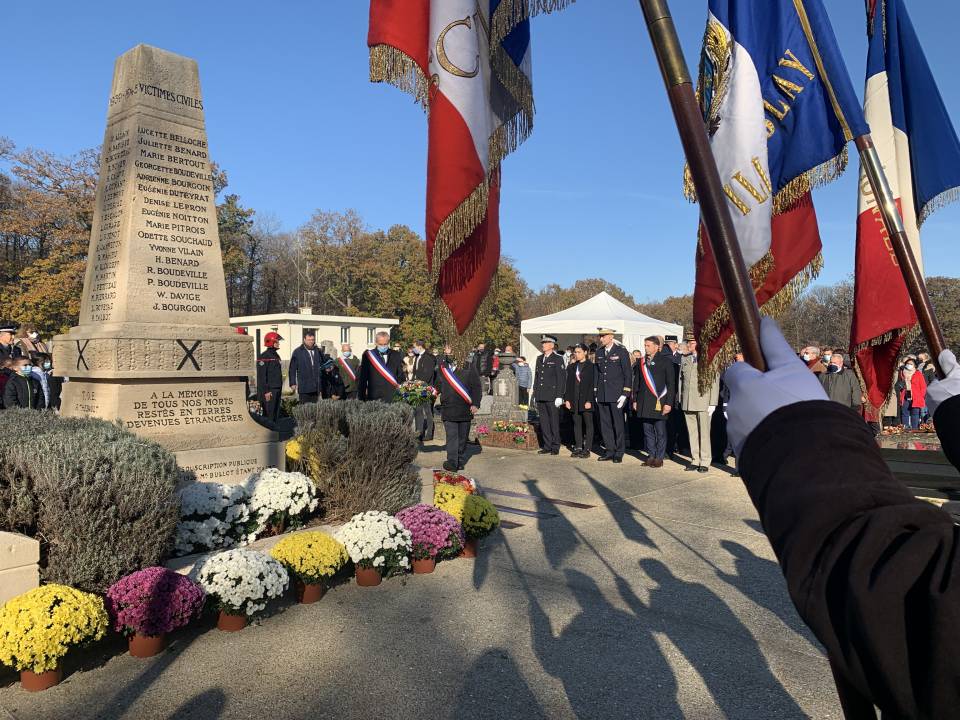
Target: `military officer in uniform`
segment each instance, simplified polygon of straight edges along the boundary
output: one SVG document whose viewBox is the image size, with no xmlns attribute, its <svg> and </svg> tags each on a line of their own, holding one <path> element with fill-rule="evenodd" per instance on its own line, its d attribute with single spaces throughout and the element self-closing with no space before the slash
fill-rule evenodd
<svg viewBox="0 0 960 720">
<path fill-rule="evenodd" d="M 280 341 L 284 340 L 277 332 L 268 332 L 264 338 L 265 350 L 260 353 L 257 362 L 257 391 L 263 417 L 275 422 L 279 416 L 280 405 L 283 380 L 281 359 L 277 351 Z"/>
<path fill-rule="evenodd" d="M 598 333 L 601 344 L 595 355 L 596 400 L 605 452 L 598 460 L 621 463 L 625 450 L 625 433 L 624 412 L 633 387 L 633 373 L 628 350 L 614 339 L 615 331 L 609 328 L 598 328 Z"/>
<path fill-rule="evenodd" d="M 538 453 L 558 455 L 560 447 L 559 409 L 562 404 L 566 385 L 566 373 L 563 358 L 554 352 L 557 341 L 556 337 L 549 335 L 541 335 L 542 354 L 536 359 L 533 392 L 540 420 L 543 446 Z"/>
</svg>

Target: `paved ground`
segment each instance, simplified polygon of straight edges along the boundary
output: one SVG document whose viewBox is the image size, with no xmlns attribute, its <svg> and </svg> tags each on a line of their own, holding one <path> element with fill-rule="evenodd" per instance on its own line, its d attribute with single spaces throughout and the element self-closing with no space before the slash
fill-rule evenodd
<svg viewBox="0 0 960 720">
<path fill-rule="evenodd" d="M 342 584 L 314 606 L 284 605 L 260 625 L 229 635 L 206 627 L 178 635 L 168 652 L 150 661 L 112 652 L 90 653 L 59 687 L 31 696 L 15 686 L 0 689 L 0 719 L 77 720 L 88 718 L 370 718 L 468 718 L 692 719 L 841 718 L 828 665 L 792 608 L 778 569 L 741 483 L 720 469 L 701 476 L 670 464 L 661 470 L 645 469 L 632 457 L 620 465 L 487 449 L 467 465 L 496 504 L 519 510 L 501 515 L 513 525 L 486 542 L 479 559 L 443 562 L 433 575 L 391 579 L 373 590 Z M 438 443 L 420 455 L 423 466 L 438 464 L 442 457 Z"/>
</svg>

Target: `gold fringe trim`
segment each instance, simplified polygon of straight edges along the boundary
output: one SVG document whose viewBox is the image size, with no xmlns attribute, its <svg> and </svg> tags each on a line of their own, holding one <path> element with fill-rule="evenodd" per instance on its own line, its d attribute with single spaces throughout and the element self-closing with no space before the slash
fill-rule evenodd
<svg viewBox="0 0 960 720">
<path fill-rule="evenodd" d="M 698 386 L 701 394 L 706 394 L 723 369 L 732 362 L 739 349 L 739 341 L 735 334 L 731 335 L 710 362 L 708 355 L 709 346 L 731 321 L 729 304 L 725 301 L 710 315 L 701 330 L 698 342 L 698 362 L 701 368 L 706 368 L 706 372 L 698 372 Z M 780 316 L 803 292 L 819 274 L 823 267 L 823 253 L 818 253 L 805 268 L 798 273 L 760 308 L 761 313 L 775 318 Z M 751 282 L 755 291 L 764 284 L 768 275 L 775 267 L 775 258 L 769 252 L 750 269 Z"/>
<path fill-rule="evenodd" d="M 468 197 L 444 219 L 439 228 L 435 239 L 431 258 L 430 273 L 432 286 L 436 287 L 443 265 L 466 240 L 486 217 L 489 199 L 490 181 L 489 177 L 472 191 Z"/>
<path fill-rule="evenodd" d="M 773 215 L 779 215 L 793 207 L 798 200 L 813 189 L 827 184 L 838 178 L 846 169 L 848 162 L 848 153 L 846 145 L 840 154 L 816 167 L 811 169 L 790 181 L 773 197 Z"/>
<path fill-rule="evenodd" d="M 867 395 L 867 386 L 857 359 L 857 354 L 864 349 L 883 345 L 893 340 L 900 335 L 904 336 L 900 349 L 910 344 L 919 331 L 919 325 L 915 323 L 907 326 L 891 330 L 881 335 L 856 345 L 849 350 L 850 360 L 859 382 L 863 394 Z M 899 368 L 895 361 L 889 390 L 880 407 L 876 410 L 881 410 L 890 400 L 893 394 Z"/>
<path fill-rule="evenodd" d="M 491 20 L 491 45 L 498 44 L 509 35 L 516 26 L 533 16 L 560 11 L 574 4 L 577 0 L 503 0 Z"/>
<path fill-rule="evenodd" d="M 392 46 L 380 44 L 369 48 L 370 81 L 376 83 L 387 83 L 406 93 L 412 95 L 415 101 L 422 106 L 425 111 L 429 111 L 429 80 L 420 67 L 409 55 Z"/>
<path fill-rule="evenodd" d="M 918 229 L 936 211 L 955 201 L 960 200 L 960 187 L 955 187 L 946 190 L 929 200 L 920 210 L 918 214 Z"/>
<path fill-rule="evenodd" d="M 492 313 L 496 301 L 498 286 L 496 275 L 491 281 L 491 286 L 471 322 L 462 334 L 458 333 L 453 315 L 447 305 L 438 295 L 434 294 L 431 304 L 435 328 L 445 346 L 449 346 L 458 364 L 463 364 L 468 354 L 479 342 L 487 340 L 484 336 L 484 330 L 487 320 Z"/>
</svg>

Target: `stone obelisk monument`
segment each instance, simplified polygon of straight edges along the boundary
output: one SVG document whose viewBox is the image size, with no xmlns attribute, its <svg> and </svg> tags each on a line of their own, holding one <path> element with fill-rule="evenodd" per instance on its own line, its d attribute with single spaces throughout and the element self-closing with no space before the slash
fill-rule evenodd
<svg viewBox="0 0 960 720">
<path fill-rule="evenodd" d="M 250 473 L 282 462 L 282 449 L 274 433 L 260 426 L 248 414 L 244 381 L 253 371 L 252 338 L 238 334 L 230 327 L 201 90 L 196 61 L 141 44 L 117 58 L 108 110 L 79 325 L 54 340 L 56 373 L 70 377 L 63 390 L 62 411 L 65 416 L 91 416 L 120 421 L 128 430 L 155 440 L 174 451 L 186 478 L 239 483 Z"/>
</svg>

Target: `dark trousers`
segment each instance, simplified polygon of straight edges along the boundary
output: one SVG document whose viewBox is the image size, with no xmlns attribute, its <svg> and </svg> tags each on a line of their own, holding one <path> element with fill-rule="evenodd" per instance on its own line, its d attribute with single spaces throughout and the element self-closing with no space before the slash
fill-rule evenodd
<svg viewBox="0 0 960 720">
<path fill-rule="evenodd" d="M 453 466 L 459 469 L 464 467 L 466 460 L 465 452 L 471 425 L 471 421 L 444 421 L 444 428 L 446 436 L 446 445 L 447 461 Z"/>
<path fill-rule="evenodd" d="M 529 388 L 518 387 L 518 404 L 523 405 L 529 405 Z"/>
<path fill-rule="evenodd" d="M 554 402 L 549 402 L 537 401 L 537 408 L 540 419 L 540 425 L 543 442 L 542 450 L 559 451 L 560 447 L 559 408 L 556 407 Z"/>
<path fill-rule="evenodd" d="M 415 431 L 418 437 L 428 441 L 433 440 L 434 432 L 433 402 L 415 407 L 414 412 Z"/>
<path fill-rule="evenodd" d="M 319 397 L 319 393 L 299 393 L 299 403 L 314 403 L 318 402 Z"/>
<path fill-rule="evenodd" d="M 266 401 L 264 393 L 259 394 L 259 399 L 261 406 L 261 412 L 262 416 L 270 420 L 275 421 L 279 418 L 281 403 L 281 388 L 272 388 L 267 391 L 271 393 L 271 399 Z"/>
<path fill-rule="evenodd" d="M 340 397 L 340 399 L 357 399 L 357 390 L 350 391 L 345 391 Z"/>
<path fill-rule="evenodd" d="M 617 407 L 616 402 L 599 402 L 598 409 L 600 420 L 601 434 L 606 456 L 618 458 L 622 458 L 625 451 L 624 409 Z"/>
<path fill-rule="evenodd" d="M 592 449 L 594 434 L 593 410 L 586 410 L 584 411 L 571 413 L 573 421 L 575 440 L 575 450 L 589 451 Z"/>
<path fill-rule="evenodd" d="M 645 444 L 645 449 L 650 459 L 664 459 L 666 452 L 666 433 L 667 419 L 650 419 L 644 418 L 643 421 Z"/>
</svg>

